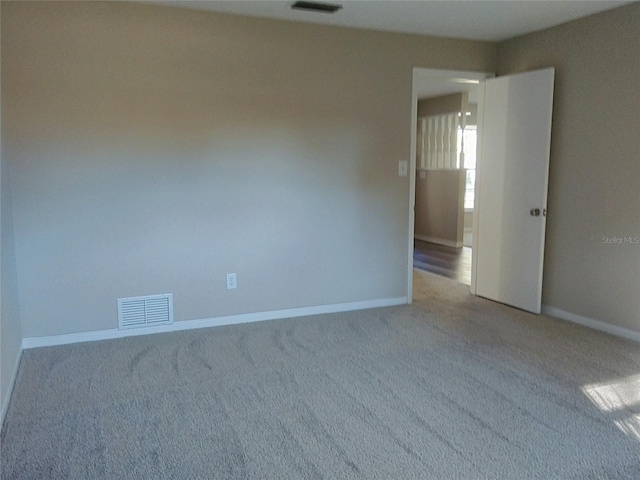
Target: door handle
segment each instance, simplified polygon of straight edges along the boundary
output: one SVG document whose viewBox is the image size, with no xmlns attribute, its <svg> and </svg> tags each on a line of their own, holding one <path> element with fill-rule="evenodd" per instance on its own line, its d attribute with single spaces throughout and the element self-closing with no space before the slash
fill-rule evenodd
<svg viewBox="0 0 640 480">
<path fill-rule="evenodd" d="M 541 211 L 540 210 L 539 208 L 535 208 L 530 210 L 530 215 L 535 217 L 540 216 Z"/>
</svg>

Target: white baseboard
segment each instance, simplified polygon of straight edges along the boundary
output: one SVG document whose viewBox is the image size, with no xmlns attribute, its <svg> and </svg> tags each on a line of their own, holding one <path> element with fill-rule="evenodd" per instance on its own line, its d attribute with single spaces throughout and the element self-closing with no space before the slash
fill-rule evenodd
<svg viewBox="0 0 640 480">
<path fill-rule="evenodd" d="M 41 337 L 23 338 L 22 347 L 26 349 L 112 339 L 136 336 L 229 325 L 287 318 L 291 318 L 330 313 L 334 313 L 392 306 L 403 305 L 407 303 L 407 296 L 366 301 L 279 310 L 202 319 L 179 321 L 168 325 L 122 330 L 114 329 Z"/>
<path fill-rule="evenodd" d="M 0 430 L 4 423 L 5 416 L 7 412 L 18 372 L 22 356 L 23 350 L 23 346 L 21 345 L 12 370 L 11 378 L 8 384 L 9 386 L 7 391 L 4 396 L 1 400 L 0 415 Z"/>
<path fill-rule="evenodd" d="M 450 240 L 437 238 L 435 237 L 420 235 L 414 235 L 415 239 L 431 243 L 434 243 L 452 247 L 459 248 L 463 246 L 462 242 L 458 242 Z"/>
<path fill-rule="evenodd" d="M 591 328 L 640 343 L 640 333 L 626 328 L 616 326 L 603 321 L 594 319 L 569 312 L 553 307 L 542 305 L 542 313 Z"/>
</svg>

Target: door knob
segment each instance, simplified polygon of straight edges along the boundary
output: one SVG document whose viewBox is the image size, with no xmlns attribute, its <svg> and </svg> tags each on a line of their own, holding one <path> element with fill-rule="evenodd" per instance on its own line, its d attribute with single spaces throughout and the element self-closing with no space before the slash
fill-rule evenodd
<svg viewBox="0 0 640 480">
<path fill-rule="evenodd" d="M 530 210 L 530 215 L 533 216 L 539 216 L 541 212 L 539 208 L 535 208 Z"/>
</svg>

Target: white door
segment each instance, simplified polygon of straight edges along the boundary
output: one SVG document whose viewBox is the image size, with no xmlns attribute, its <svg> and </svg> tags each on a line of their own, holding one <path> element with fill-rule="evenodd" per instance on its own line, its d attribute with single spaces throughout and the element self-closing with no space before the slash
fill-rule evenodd
<svg viewBox="0 0 640 480">
<path fill-rule="evenodd" d="M 541 304 L 549 158 L 551 127 L 554 68 L 500 77 L 482 82 L 478 122 L 479 136 L 475 210 L 474 216 L 472 293 L 534 313 L 541 313 Z"/>
</svg>

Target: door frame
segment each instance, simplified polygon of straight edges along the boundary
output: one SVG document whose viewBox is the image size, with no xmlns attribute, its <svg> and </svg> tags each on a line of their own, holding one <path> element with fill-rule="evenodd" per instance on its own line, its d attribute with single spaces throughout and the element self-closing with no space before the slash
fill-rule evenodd
<svg viewBox="0 0 640 480">
<path fill-rule="evenodd" d="M 417 109 L 418 95 L 416 87 L 418 71 L 442 78 L 445 73 L 447 78 L 474 81 L 496 77 L 494 72 L 437 69 L 422 67 L 414 67 L 412 74 L 411 126 L 411 139 L 409 165 L 409 224 L 407 251 L 407 289 L 406 296 L 408 305 L 413 302 L 413 260 L 415 224 L 416 159 L 417 123 Z M 475 295 L 475 267 L 474 262 L 475 254 L 472 259 L 471 284 L 470 291 Z M 477 216 L 477 209 L 474 207 L 474 217 L 472 249 L 476 242 Z M 478 107 L 479 113 L 483 96 L 479 90 Z M 476 169 L 480 168 L 477 162 Z M 482 141 L 479 136 L 478 142 Z"/>
</svg>

